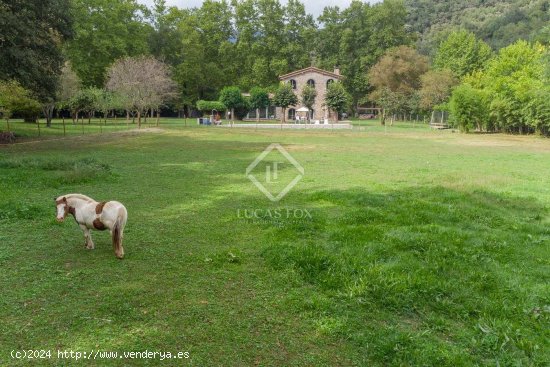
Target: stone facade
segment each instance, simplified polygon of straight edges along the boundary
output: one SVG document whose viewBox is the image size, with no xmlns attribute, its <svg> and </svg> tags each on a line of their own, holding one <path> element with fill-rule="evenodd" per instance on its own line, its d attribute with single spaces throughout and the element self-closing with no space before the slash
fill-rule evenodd
<svg viewBox="0 0 550 367">
<path fill-rule="evenodd" d="M 286 112 L 286 120 L 293 120 L 295 111 L 303 106 L 301 102 L 301 96 L 302 90 L 306 85 L 310 84 L 316 89 L 317 93 L 311 117 L 311 121 L 318 121 L 322 122 L 325 120 L 336 121 L 337 117 L 336 113 L 325 108 L 324 103 L 328 83 L 339 81 L 343 79 L 337 68 L 334 72 L 330 72 L 313 67 L 305 68 L 279 77 L 282 82 L 291 83 L 299 101 L 297 106 L 289 107 Z M 282 108 L 277 108 L 276 113 L 277 117 L 281 116 L 282 112 Z M 302 116 L 303 114 L 298 114 Z"/>
</svg>

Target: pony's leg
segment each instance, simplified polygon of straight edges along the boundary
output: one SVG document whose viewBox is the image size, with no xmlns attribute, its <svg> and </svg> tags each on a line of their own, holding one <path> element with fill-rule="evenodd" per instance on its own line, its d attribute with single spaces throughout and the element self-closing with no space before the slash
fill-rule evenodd
<svg viewBox="0 0 550 367">
<path fill-rule="evenodd" d="M 89 229 L 84 225 L 80 225 L 80 226 L 84 233 L 85 239 L 85 247 L 88 249 L 94 249 L 94 244 L 91 238 L 91 234 Z"/>
</svg>

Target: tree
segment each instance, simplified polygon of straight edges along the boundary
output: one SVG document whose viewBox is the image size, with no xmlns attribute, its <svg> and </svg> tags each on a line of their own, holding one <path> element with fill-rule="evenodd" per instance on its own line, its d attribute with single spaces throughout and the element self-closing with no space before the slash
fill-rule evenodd
<svg viewBox="0 0 550 367">
<path fill-rule="evenodd" d="M 184 21 L 186 12 L 175 7 L 166 7 L 166 0 L 154 0 L 153 8 L 150 16 L 150 20 L 153 27 L 152 31 L 148 34 L 148 47 L 152 55 L 161 60 L 169 65 L 174 66 L 180 64 L 184 59 L 184 50 L 182 46 L 182 40 L 184 36 L 178 26 L 180 22 Z"/>
<path fill-rule="evenodd" d="M 109 114 L 112 110 L 116 108 L 116 102 L 114 93 L 105 89 L 98 89 L 98 88 L 94 90 L 95 97 L 94 100 L 94 105 L 95 111 L 101 112 L 106 124 L 107 118 Z"/>
<path fill-rule="evenodd" d="M 309 110 L 310 112 L 315 104 L 315 100 L 317 95 L 316 89 L 308 85 L 307 85 L 302 89 L 301 96 L 301 101 L 304 106 L 308 108 L 308 121 L 310 116 Z"/>
<path fill-rule="evenodd" d="M 489 117 L 488 98 L 488 94 L 482 90 L 474 88 L 467 84 L 463 84 L 454 89 L 450 103 L 450 109 L 453 120 L 457 123 L 461 130 L 468 132 L 470 129 L 474 128 L 480 131 L 487 126 Z"/>
<path fill-rule="evenodd" d="M 349 108 L 351 101 L 351 96 L 347 92 L 341 82 L 336 82 L 328 85 L 327 90 L 325 97 L 325 106 L 331 110 L 336 112 L 336 122 L 339 118 L 339 114 L 345 112 Z"/>
<path fill-rule="evenodd" d="M 232 124 L 234 121 L 235 113 L 235 109 L 245 106 L 245 102 L 240 89 L 235 86 L 230 86 L 222 89 L 220 93 L 219 101 L 223 103 L 231 112 L 231 118 Z"/>
<path fill-rule="evenodd" d="M 148 53 L 148 37 L 151 32 L 151 26 L 144 21 L 147 10 L 144 6 L 140 5 L 134 0 L 73 0 L 75 17 L 74 38 L 65 45 L 65 51 L 73 67 L 85 86 L 103 87 L 107 68 L 116 60 L 126 56 L 135 56 Z"/>
<path fill-rule="evenodd" d="M 457 83 L 457 81 L 450 70 L 445 69 L 441 70 L 437 70 L 429 71 L 421 76 L 421 88 L 419 92 L 420 102 L 420 107 L 426 110 L 431 110 L 437 105 L 439 105 L 447 101 L 451 94 L 451 90 Z"/>
<path fill-rule="evenodd" d="M 477 39 L 473 33 L 465 30 L 460 30 L 451 33 L 441 44 L 438 49 L 434 62 L 434 66 L 438 69 L 449 69 L 456 78 L 461 78 L 477 70 L 483 70 L 487 62 L 492 56 L 492 49 L 484 42 Z"/>
<path fill-rule="evenodd" d="M 369 73 L 369 79 L 371 84 L 375 89 L 368 97 L 385 109 L 382 121 L 383 125 L 385 122 L 385 114 L 389 112 L 402 112 L 400 113 L 410 112 L 410 107 L 408 101 L 421 86 L 421 76 L 428 71 L 428 59 L 424 56 L 420 55 L 417 51 L 407 46 L 400 46 L 400 47 L 388 50 L 372 68 Z"/>
<path fill-rule="evenodd" d="M 78 120 L 80 112 L 82 112 L 86 114 L 88 118 L 88 123 L 90 123 L 92 115 L 96 109 L 97 102 L 96 101 L 99 93 L 97 88 L 91 87 L 81 89 L 71 100 L 70 103 L 71 108 L 75 113 L 77 121 Z M 84 118 L 82 115 L 82 120 Z"/>
<path fill-rule="evenodd" d="M 273 104 L 278 107 L 281 107 L 282 109 L 281 123 L 285 123 L 286 119 L 286 109 L 290 106 L 294 106 L 298 103 L 298 99 L 293 91 L 291 86 L 287 83 L 281 83 L 279 87 L 275 93 L 273 100 Z"/>
<path fill-rule="evenodd" d="M 175 84 L 171 78 L 167 65 L 151 57 L 143 56 L 138 57 L 126 57 L 117 61 L 108 69 L 106 89 L 120 96 L 127 112 L 136 112 L 138 119 L 138 127 L 141 128 L 141 115 L 146 109 L 156 106 L 172 97 L 175 92 Z"/>
<path fill-rule="evenodd" d="M 410 44 L 413 40 L 405 25 L 407 12 L 403 2 L 399 0 L 387 0 L 373 5 L 359 1 L 352 1 L 349 7 L 341 11 L 336 7 L 326 7 L 319 19 L 321 26 L 317 33 L 315 53 L 317 57 L 315 61 L 323 68 L 329 70 L 338 65 L 345 78 L 343 82 L 346 89 L 352 96 L 352 110 L 356 107 L 359 102 L 370 90 L 368 71 L 387 50 L 397 46 Z"/>
<path fill-rule="evenodd" d="M 52 0 L 46 1 L 24 0 L 0 2 L 0 12 L 2 21 L 0 23 L 0 80 L 17 80 L 21 86 L 31 92 L 35 99 L 43 104 L 48 126 L 50 126 L 57 85 L 57 79 L 63 64 L 63 60 L 60 45 L 72 36 L 72 27 L 73 23 L 71 0 Z"/>
<path fill-rule="evenodd" d="M 199 100 L 196 105 L 197 109 L 202 112 L 205 113 L 211 113 L 214 109 L 218 112 L 222 112 L 227 110 L 227 108 L 222 102 L 218 101 L 213 101 Z"/>
<path fill-rule="evenodd" d="M 261 120 L 260 119 L 260 112 L 259 110 L 263 108 L 267 108 L 270 104 L 269 94 L 266 89 L 259 87 L 253 87 L 250 92 L 250 107 L 256 110 L 257 121 Z"/>
<path fill-rule="evenodd" d="M 70 107 L 70 102 L 79 92 L 81 87 L 81 83 L 78 77 L 74 71 L 73 71 L 69 62 L 66 62 L 61 71 L 61 74 L 58 81 L 58 86 L 56 94 L 56 105 L 59 111 L 60 110 Z M 63 118 L 64 121 L 64 115 Z"/>
<path fill-rule="evenodd" d="M 9 120 L 14 113 L 19 113 L 28 116 L 33 116 L 32 121 L 40 112 L 41 106 L 39 102 L 33 98 L 31 92 L 20 85 L 19 82 L 13 80 L 11 81 L 0 81 L 0 112 L 6 121 L 9 131 Z"/>
</svg>

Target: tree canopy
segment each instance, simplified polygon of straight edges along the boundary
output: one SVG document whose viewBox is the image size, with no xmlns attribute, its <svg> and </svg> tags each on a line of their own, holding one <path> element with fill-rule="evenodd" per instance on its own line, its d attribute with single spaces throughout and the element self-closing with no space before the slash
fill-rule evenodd
<svg viewBox="0 0 550 367">
<path fill-rule="evenodd" d="M 50 0 L 46 1 L 28 0 L 7 1 L 1 0 L 0 8 L 0 80 L 15 80 L 41 102 L 48 102 L 54 99 L 58 83 L 57 78 L 63 64 L 63 58 L 61 50 L 63 43 L 71 38 L 73 34 L 72 0 Z"/>
</svg>

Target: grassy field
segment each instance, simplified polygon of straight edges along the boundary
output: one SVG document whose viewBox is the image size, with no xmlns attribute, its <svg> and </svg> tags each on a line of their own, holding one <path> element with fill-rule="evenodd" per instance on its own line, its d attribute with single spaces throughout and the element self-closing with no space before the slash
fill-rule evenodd
<svg viewBox="0 0 550 367">
<path fill-rule="evenodd" d="M 90 351 L 142 351 L 189 352 L 189 360 L 104 359 L 73 363 L 99 366 L 155 365 L 228 366 L 549 366 L 550 356 L 550 140 L 534 137 L 494 135 L 465 135 L 402 123 L 386 129 L 375 122 L 362 123 L 351 131 L 308 131 L 236 130 L 182 125 L 182 121 L 163 120 L 160 129 L 127 130 L 122 123 L 119 132 L 83 135 L 0 147 L 0 365 L 27 365 L 30 361 L 11 359 L 10 351 L 34 349 L 53 350 L 52 359 L 41 360 L 40 365 L 68 365 L 70 361 L 57 359 L 57 350 Z M 85 250 L 82 233 L 72 220 L 57 224 L 53 196 L 76 191 L 100 200 L 117 199 L 125 204 L 130 215 L 124 238 L 126 257 L 122 261 L 115 259 L 108 234 L 93 232 L 96 250 Z M 304 178 L 279 203 L 271 203 L 244 175 L 248 166 L 269 144 L 280 142 L 305 170 Z M 280 177 L 292 176 L 292 167 L 283 164 Z"/>
</svg>

